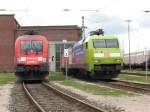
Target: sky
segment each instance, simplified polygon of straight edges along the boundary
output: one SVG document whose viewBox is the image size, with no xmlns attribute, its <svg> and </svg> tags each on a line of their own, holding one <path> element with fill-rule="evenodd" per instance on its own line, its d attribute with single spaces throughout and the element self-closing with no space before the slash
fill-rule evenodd
<svg viewBox="0 0 150 112">
<path fill-rule="evenodd" d="M 145 48 L 150 49 L 150 39 L 149 35 L 150 29 L 150 12 L 149 13 L 145 13 L 146 10 L 150 11 L 150 6 L 149 7 L 150 1 L 148 0 L 0 0 L 0 10 L 5 9 L 5 11 L 0 11 L 0 14 L 15 14 L 15 17 L 21 26 L 44 26 L 67 25 L 78 25 L 79 27 L 82 25 L 82 21 L 81 17 L 84 16 L 84 21 L 87 28 L 85 29 L 86 35 L 88 35 L 90 31 L 100 28 L 104 29 L 105 35 L 117 35 L 119 39 L 122 50 L 122 52 L 127 53 L 129 52 L 128 24 L 125 20 L 132 20 L 129 24 L 130 32 L 130 48 L 131 52 L 135 52 L 144 50 Z M 68 10 L 69 11 L 64 11 L 64 10 Z"/>
</svg>

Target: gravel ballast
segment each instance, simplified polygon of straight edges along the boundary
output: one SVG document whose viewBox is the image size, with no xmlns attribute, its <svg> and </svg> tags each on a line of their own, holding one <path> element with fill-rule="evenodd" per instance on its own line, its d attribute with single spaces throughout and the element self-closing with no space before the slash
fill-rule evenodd
<svg viewBox="0 0 150 112">
<path fill-rule="evenodd" d="M 76 89 L 72 87 L 60 85 L 62 84 L 56 82 L 52 82 L 56 85 L 64 89 L 66 89 L 74 93 L 79 94 L 88 100 L 92 101 L 90 102 L 95 102 L 95 104 L 101 107 L 102 106 L 104 107 L 115 108 L 121 111 L 122 112 L 150 112 L 150 105 L 149 107 L 150 101 L 150 96 L 146 95 L 143 95 L 139 94 L 141 95 L 127 96 L 115 96 L 117 97 L 111 96 L 97 95 L 91 94 L 93 93 L 88 93 L 81 90 Z"/>
</svg>

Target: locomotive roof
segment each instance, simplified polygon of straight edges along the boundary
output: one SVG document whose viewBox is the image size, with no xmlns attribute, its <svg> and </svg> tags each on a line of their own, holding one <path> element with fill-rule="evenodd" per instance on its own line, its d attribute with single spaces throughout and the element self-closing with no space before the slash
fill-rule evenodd
<svg viewBox="0 0 150 112">
<path fill-rule="evenodd" d="M 90 36 L 85 39 L 83 39 L 74 44 L 74 47 L 78 46 L 86 42 L 87 42 L 92 39 L 118 39 L 117 36 L 107 36 L 97 35 L 94 35 Z"/>
<path fill-rule="evenodd" d="M 107 36 L 97 35 L 93 35 L 88 37 L 87 37 L 84 42 L 86 42 L 92 39 L 118 39 L 117 36 Z"/>
<path fill-rule="evenodd" d="M 46 38 L 44 36 L 40 35 L 23 35 L 18 37 L 19 39 L 23 38 L 27 38 L 30 39 L 31 37 L 36 38 L 34 37 L 39 38 L 44 38 L 42 37 Z"/>
</svg>

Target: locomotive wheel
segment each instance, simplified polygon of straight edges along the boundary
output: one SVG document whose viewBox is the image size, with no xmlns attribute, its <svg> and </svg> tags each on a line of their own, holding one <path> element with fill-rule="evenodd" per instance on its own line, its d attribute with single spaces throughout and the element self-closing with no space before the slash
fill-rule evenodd
<svg viewBox="0 0 150 112">
<path fill-rule="evenodd" d="M 88 72 L 86 70 L 82 69 L 81 72 L 81 78 L 87 78 L 87 76 Z"/>
</svg>

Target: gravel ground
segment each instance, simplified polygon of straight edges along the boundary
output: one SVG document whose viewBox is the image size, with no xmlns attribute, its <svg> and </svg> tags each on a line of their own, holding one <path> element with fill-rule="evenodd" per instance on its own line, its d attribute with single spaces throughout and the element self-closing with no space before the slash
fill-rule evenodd
<svg viewBox="0 0 150 112">
<path fill-rule="evenodd" d="M 8 84 L 1 86 L 0 87 L 0 112 L 38 112 L 34 109 L 33 108 L 31 104 L 26 97 L 21 88 L 23 88 L 19 85 L 21 84 L 17 84 L 11 83 L 12 84 Z"/>
<path fill-rule="evenodd" d="M 12 84 L 8 84 L 6 85 L 0 86 L 0 112 L 10 112 L 8 109 L 10 96 L 11 92 L 11 88 L 13 88 L 13 85 Z"/>
<path fill-rule="evenodd" d="M 108 96 L 98 95 L 94 95 L 90 93 L 87 93 L 83 91 L 76 89 L 75 89 L 71 87 L 67 87 L 59 84 L 60 83 L 54 82 L 55 85 L 56 83 L 56 85 L 75 93 L 79 94 L 85 98 L 91 101 L 96 103 L 96 105 L 98 105 L 106 107 L 110 107 L 114 108 L 119 109 L 123 112 L 150 112 L 150 96 L 146 95 L 142 95 L 128 96 L 122 96 L 116 97 Z"/>
</svg>

